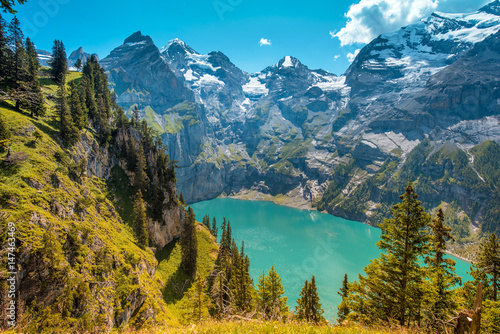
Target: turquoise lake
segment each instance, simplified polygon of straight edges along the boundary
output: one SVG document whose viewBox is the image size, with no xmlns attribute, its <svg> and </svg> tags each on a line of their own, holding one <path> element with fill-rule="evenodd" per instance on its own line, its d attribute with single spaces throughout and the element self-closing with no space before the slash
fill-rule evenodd
<svg viewBox="0 0 500 334">
<path fill-rule="evenodd" d="M 331 321 L 336 314 L 341 299 L 338 293 L 344 274 L 348 273 L 349 281 L 356 280 L 358 275 L 369 262 L 381 253 L 375 244 L 379 240 L 380 230 L 364 224 L 313 211 L 303 210 L 277 205 L 271 202 L 238 200 L 226 198 L 221 198 L 196 203 L 192 205 L 197 221 L 201 221 L 204 215 L 208 214 L 212 220 L 215 216 L 219 227 L 224 217 L 231 222 L 233 237 L 240 248 L 243 240 L 251 265 L 251 275 L 255 284 L 263 271 L 267 272 L 273 264 L 281 276 L 290 309 L 294 308 L 305 280 L 310 280 L 314 273 L 317 283 L 319 296 L 327 319 Z M 470 264 L 460 259 L 452 257 L 456 262 L 456 273 L 465 281 L 472 278 L 467 274 Z"/>
</svg>

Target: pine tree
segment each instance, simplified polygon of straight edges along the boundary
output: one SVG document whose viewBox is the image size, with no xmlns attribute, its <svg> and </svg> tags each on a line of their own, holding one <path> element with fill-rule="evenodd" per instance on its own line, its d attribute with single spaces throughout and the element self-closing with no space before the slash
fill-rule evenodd
<svg viewBox="0 0 500 334">
<path fill-rule="evenodd" d="M 236 310 L 242 312 L 249 312 L 253 307 L 253 300 L 252 296 L 254 290 L 253 285 L 253 281 L 250 276 L 249 270 L 250 266 L 250 261 L 247 255 L 245 255 L 244 248 L 244 242 L 242 242 L 241 251 L 240 253 L 235 245 L 232 252 L 233 262 L 233 272 L 231 284 L 232 290 L 233 288 L 234 302 Z M 208 224 L 210 221 L 208 217 Z"/>
<path fill-rule="evenodd" d="M 86 117 L 80 97 L 79 89 L 75 82 L 76 81 L 70 81 L 70 89 L 69 106 L 73 121 L 75 126 L 80 130 L 84 128 L 87 122 Z"/>
<path fill-rule="evenodd" d="M 210 306 L 210 300 L 206 292 L 206 281 L 197 273 L 195 282 L 187 292 L 185 298 L 187 301 L 189 311 L 186 313 L 187 317 L 193 320 L 200 322 L 204 317 L 208 317 L 208 310 Z"/>
<path fill-rule="evenodd" d="M 433 219 L 431 226 L 432 235 L 431 254 L 426 260 L 429 265 L 431 276 L 432 287 L 436 294 L 432 308 L 433 315 L 433 319 L 440 320 L 444 320 L 446 315 L 450 313 L 447 310 L 456 308 L 451 289 L 461 280 L 455 274 L 455 260 L 443 258 L 447 247 L 446 240 L 453 240 L 451 233 L 451 228 L 444 225 L 444 214 L 441 208 L 440 208 L 435 219 Z"/>
<path fill-rule="evenodd" d="M 263 319 L 281 320 L 287 315 L 288 311 L 287 298 L 284 294 L 284 290 L 280 276 L 273 265 L 266 276 L 263 271 L 263 273 L 259 278 L 257 296 L 258 294 L 258 303 Z"/>
<path fill-rule="evenodd" d="M 147 225 L 146 207 L 141 190 L 139 190 L 136 195 L 133 206 L 133 213 L 134 219 L 133 224 L 136 237 L 140 246 L 144 248 L 148 245 L 149 235 Z"/>
<path fill-rule="evenodd" d="M 216 219 L 217 218 L 213 217 L 211 231 L 212 235 L 217 239 L 218 233 L 218 229 Z"/>
<path fill-rule="evenodd" d="M 15 15 L 9 25 L 9 46 L 12 51 L 12 60 L 8 67 L 8 75 L 7 73 L 8 86 L 14 90 L 14 91 L 11 95 L 13 99 L 16 102 L 15 107 L 19 112 L 22 106 L 23 107 L 27 106 L 28 101 L 26 92 L 29 90 L 26 83 L 29 79 L 28 59 L 24 45 L 24 37 L 20 27 L 20 22 Z"/>
<path fill-rule="evenodd" d="M 210 293 L 213 303 L 213 307 L 211 311 L 211 314 L 220 319 L 223 315 L 231 313 L 232 309 L 233 301 L 233 297 L 232 292 L 230 288 L 229 281 L 226 276 L 226 272 L 223 269 L 219 262 L 216 262 L 216 269 L 212 272 L 211 277 L 212 279 Z"/>
<path fill-rule="evenodd" d="M 107 143 L 109 139 L 108 137 L 109 133 L 109 123 L 104 100 L 102 96 L 98 96 L 97 102 L 98 114 L 97 123 L 96 121 L 95 125 L 97 128 L 99 136 L 100 142 L 103 144 Z"/>
<path fill-rule="evenodd" d="M 134 105 L 134 107 L 132 111 L 132 115 L 133 115 L 132 119 L 133 123 L 133 126 L 137 127 L 139 125 L 140 121 L 140 112 L 137 106 L 138 105 Z"/>
<path fill-rule="evenodd" d="M 202 221 L 203 225 L 210 231 L 211 231 L 210 219 L 208 214 L 207 214 L 203 217 Z"/>
<path fill-rule="evenodd" d="M 219 248 L 215 264 L 215 268 L 213 276 L 215 281 L 212 285 L 212 293 L 215 303 L 215 314 L 219 317 L 227 312 L 231 312 L 233 304 L 233 295 L 230 283 L 232 278 L 233 270 L 231 248 L 232 243 L 230 222 L 229 224 L 224 217 L 221 227 L 222 233 L 219 244 Z"/>
<path fill-rule="evenodd" d="M 409 325 L 413 321 L 420 323 L 422 317 L 421 312 L 427 292 L 425 286 L 426 270 L 422 265 L 424 258 L 428 253 L 430 237 L 425 229 L 429 227 L 430 217 L 424 210 L 417 199 L 418 195 L 414 191 L 412 183 L 408 183 L 401 198 L 402 202 L 394 206 L 392 212 L 393 218 L 385 220 L 380 226 L 382 234 L 377 245 L 382 251 L 381 255 L 364 268 L 365 276 L 359 275 L 359 281 L 349 284 L 348 304 L 353 318 L 361 322 L 374 323 L 384 321 L 388 323 L 395 319 L 403 326 Z"/>
<path fill-rule="evenodd" d="M 31 117 L 35 116 L 39 117 L 45 115 L 46 111 L 44 100 L 39 81 L 38 80 L 38 73 L 40 66 L 37 56 L 37 53 L 34 45 L 28 37 L 26 40 L 26 46 L 28 66 L 28 73 L 27 86 L 29 91 L 28 108 L 31 113 Z"/>
<path fill-rule="evenodd" d="M 383 252 L 380 257 L 380 264 L 382 272 L 386 274 L 386 282 L 391 288 L 386 292 L 395 302 L 393 308 L 396 312 L 400 325 L 404 326 L 408 317 L 410 305 L 416 305 L 420 304 L 418 289 L 424 275 L 421 265 L 421 260 L 428 250 L 429 237 L 425 230 L 429 226 L 430 216 L 426 213 L 418 200 L 412 184 L 408 183 L 405 189 L 405 193 L 401 196 L 402 202 L 394 206 L 392 213 L 394 218 L 386 219 L 381 225 L 382 234 L 377 245 Z"/>
<path fill-rule="evenodd" d="M 341 296 L 342 300 L 341 303 L 338 307 L 338 310 L 337 315 L 339 324 L 340 324 L 345 320 L 349 313 L 350 312 L 348 304 L 349 288 L 348 281 L 348 277 L 347 273 L 346 273 L 343 280 L 342 285 L 339 292 L 336 292 Z"/>
<path fill-rule="evenodd" d="M 179 196 L 179 200 L 182 205 L 185 205 L 185 202 L 184 197 L 182 191 Z"/>
<path fill-rule="evenodd" d="M 83 64 L 82 63 L 81 59 L 79 57 L 74 64 L 74 66 L 78 69 L 76 70 L 80 70 L 81 69 Z"/>
<path fill-rule="evenodd" d="M 303 321 L 316 323 L 325 322 L 325 320 L 322 315 L 324 312 L 319 301 L 319 297 L 317 293 L 317 289 L 314 274 L 310 282 L 306 281 L 304 286 L 297 301 L 296 316 L 299 321 Z"/>
<path fill-rule="evenodd" d="M 40 66 L 37 56 L 36 48 L 35 47 L 33 43 L 30 39 L 30 37 L 26 38 L 26 49 L 28 61 L 28 70 L 30 78 L 30 80 L 34 80 L 37 79 Z"/>
<path fill-rule="evenodd" d="M 6 91 L 9 86 L 9 78 L 12 59 L 12 52 L 8 46 L 7 30 L 7 26 L 5 21 L 0 14 L 0 91 Z"/>
<path fill-rule="evenodd" d="M 196 272 L 197 260 L 197 248 L 196 225 L 195 216 L 192 208 L 188 206 L 188 209 L 184 220 L 183 220 L 180 239 L 182 255 L 182 261 L 181 263 L 184 270 L 188 275 L 192 275 Z"/>
<path fill-rule="evenodd" d="M 64 82 L 59 85 L 57 101 L 57 105 L 56 108 L 60 116 L 60 130 L 61 136 L 66 145 L 71 146 L 75 144 L 78 140 L 79 134 L 78 128 L 74 125 L 73 120 L 70 113 L 66 95 L 66 91 Z"/>
<path fill-rule="evenodd" d="M 149 183 L 149 178 L 147 174 L 147 164 L 146 159 L 143 148 L 141 144 L 139 144 L 139 148 L 137 151 L 137 160 L 134 177 L 134 186 L 139 189 L 145 192 L 147 190 Z"/>
<path fill-rule="evenodd" d="M 500 280 L 500 241 L 493 232 L 488 239 L 480 245 L 480 251 L 478 255 L 478 262 L 474 265 L 484 273 L 490 276 L 489 282 L 491 287 L 491 301 L 498 301 L 498 295 Z"/>
<path fill-rule="evenodd" d="M 97 105 L 95 97 L 95 94 L 93 86 L 93 79 L 88 75 L 84 73 L 81 80 L 81 85 L 80 90 L 82 93 L 82 97 L 85 98 L 81 100 L 85 102 L 86 108 L 88 111 L 88 117 L 95 121 L 98 115 Z"/>
<path fill-rule="evenodd" d="M 61 40 L 55 40 L 52 51 L 52 58 L 49 63 L 50 67 L 51 67 L 50 71 L 52 78 L 55 82 L 59 84 L 65 81 L 67 70 L 67 59 L 64 45 Z"/>
<path fill-rule="evenodd" d="M 270 313 L 269 308 L 270 292 L 269 294 L 268 281 L 265 272 L 263 271 L 261 276 L 260 274 L 257 285 L 257 297 L 258 309 L 260 310 L 262 318 L 266 319 L 268 318 Z"/>
</svg>

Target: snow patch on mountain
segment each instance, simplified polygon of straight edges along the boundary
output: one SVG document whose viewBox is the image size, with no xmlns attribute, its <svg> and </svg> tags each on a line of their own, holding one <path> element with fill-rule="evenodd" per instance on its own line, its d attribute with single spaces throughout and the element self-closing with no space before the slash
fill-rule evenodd
<svg viewBox="0 0 500 334">
<path fill-rule="evenodd" d="M 321 75 L 315 72 L 312 72 L 315 77 L 316 77 L 317 81 L 316 83 L 311 86 L 314 87 L 318 87 L 325 91 L 342 90 L 344 90 L 347 95 L 350 89 L 346 84 L 345 82 L 346 78 L 345 76 L 341 76 L 339 77 L 331 75 L 332 76 L 327 76 Z"/>
<path fill-rule="evenodd" d="M 284 67 L 292 67 L 294 66 L 290 57 L 291 56 L 286 56 L 284 61 L 282 65 Z"/>
<path fill-rule="evenodd" d="M 123 45 L 125 45 L 131 47 L 139 46 L 140 45 L 144 45 L 144 47 L 147 43 L 147 41 L 143 40 L 145 41 L 135 42 L 128 42 Z"/>
<path fill-rule="evenodd" d="M 435 13 L 431 18 L 435 20 L 438 17 L 449 21 L 456 24 L 457 29 L 446 29 L 445 22 L 438 20 L 433 24 L 429 25 L 429 29 L 434 30 L 442 30 L 444 31 L 433 35 L 433 39 L 438 41 L 447 40 L 459 41 L 474 44 L 482 41 L 487 37 L 499 31 L 500 29 L 500 16 L 495 15 L 479 11 L 468 14 L 447 14 L 439 12 Z M 426 21 L 430 23 L 432 21 Z"/>
<path fill-rule="evenodd" d="M 249 80 L 242 88 L 246 96 L 252 97 L 254 98 L 263 96 L 268 94 L 269 93 L 269 89 L 267 89 L 265 83 L 262 83 L 261 80 L 262 74 L 258 73 L 251 76 L 250 76 Z"/>
</svg>

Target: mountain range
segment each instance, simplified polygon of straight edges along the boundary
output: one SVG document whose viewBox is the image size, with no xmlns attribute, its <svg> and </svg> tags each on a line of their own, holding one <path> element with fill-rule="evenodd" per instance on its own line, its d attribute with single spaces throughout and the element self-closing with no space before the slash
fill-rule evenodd
<svg viewBox="0 0 500 334">
<path fill-rule="evenodd" d="M 136 106 L 142 116 L 159 134 L 168 148 L 170 157 L 178 162 L 177 187 L 188 203 L 221 196 L 256 193 L 289 198 L 336 215 L 376 225 L 388 216 L 408 180 L 414 180 L 424 205 L 430 210 L 442 204 L 453 206 L 468 227 L 500 232 L 500 225 L 493 219 L 500 208 L 500 177 L 498 173 L 500 149 L 500 71 L 500 1 L 496 0 L 473 13 L 451 14 L 437 12 L 417 23 L 377 37 L 360 51 L 346 72 L 339 76 L 320 69 L 311 69 L 290 55 L 257 73 L 247 73 L 236 66 L 220 51 L 200 54 L 178 38 L 159 49 L 149 36 L 136 31 L 99 63 L 107 70 L 110 85 L 117 95 L 117 101 L 129 115 Z"/>
</svg>

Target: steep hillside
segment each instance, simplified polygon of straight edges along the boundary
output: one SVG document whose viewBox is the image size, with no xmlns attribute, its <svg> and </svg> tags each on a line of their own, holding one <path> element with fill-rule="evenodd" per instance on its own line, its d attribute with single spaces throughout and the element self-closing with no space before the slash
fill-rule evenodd
<svg viewBox="0 0 500 334">
<path fill-rule="evenodd" d="M 131 227 L 123 223 L 113 204 L 113 195 L 109 191 L 104 180 L 93 175 L 71 157 L 84 145 L 98 146 L 88 132 L 74 151 L 64 151 L 54 139 L 55 129 L 48 123 L 32 120 L 3 106 L 0 111 L 10 127 L 12 135 L 9 161 L 6 152 L 1 153 L 2 165 L 0 186 L 3 228 L 7 228 L 7 222 L 13 222 L 16 228 L 17 250 L 17 264 L 20 274 L 18 284 L 18 305 L 20 310 L 24 310 L 24 322 L 29 330 L 47 327 L 70 327 L 77 330 L 110 329 L 114 326 L 146 322 L 167 323 L 169 319 L 166 306 L 161 298 L 160 287 L 154 278 L 157 263 L 152 252 L 137 246 Z M 27 324 L 28 317 L 40 317 L 38 322 Z M 41 134 L 40 138 L 35 137 L 35 133 Z M 8 234 L 2 233 L 3 238 Z"/>
<path fill-rule="evenodd" d="M 179 237 L 185 210 L 177 198 L 174 166 L 159 143 L 154 141 L 145 125 L 125 122 L 117 109 L 109 119 L 109 133 L 103 142 L 91 124 L 80 132 L 77 144 L 67 147 L 61 137 L 59 116 L 54 109 L 57 85 L 46 76 L 40 79 L 48 110 L 47 116 L 32 118 L 14 109 L 10 102 L 1 102 L 0 109 L 2 123 L 10 134 L 10 138 L 0 141 L 0 219 L 2 223 L 1 244 L 6 246 L 9 226 L 15 226 L 15 265 L 19 274 L 16 283 L 18 294 L 16 298 L 18 324 L 28 333 L 106 332 L 115 327 L 171 326 L 179 323 L 178 317 L 167 304 L 163 294 L 166 284 L 157 274 L 158 265 L 176 267 L 166 259 L 156 259 L 154 253 Z M 144 195 L 146 214 L 146 227 L 151 248 L 139 244 L 137 237 L 133 210 L 138 183 L 136 166 L 141 166 L 147 176 L 148 188 Z M 2 320 L 1 327 L 5 327 L 7 295 L 7 272 L 3 270 L 1 290 Z M 72 72 L 67 75 L 68 82 L 81 80 L 82 73 Z M 7 247 L 2 247 L 2 268 L 7 268 Z M 201 253 L 202 262 L 212 261 L 208 253 Z"/>
</svg>

